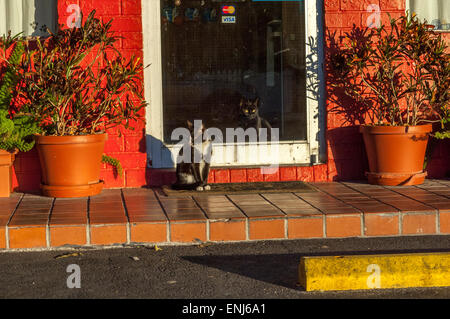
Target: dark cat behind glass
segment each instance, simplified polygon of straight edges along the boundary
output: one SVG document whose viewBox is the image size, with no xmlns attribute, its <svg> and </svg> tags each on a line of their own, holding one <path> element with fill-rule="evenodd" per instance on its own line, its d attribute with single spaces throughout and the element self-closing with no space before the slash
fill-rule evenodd
<svg viewBox="0 0 450 319">
<path fill-rule="evenodd" d="M 256 130 L 259 135 L 259 129 L 264 128 L 268 129 L 267 136 L 270 137 L 270 129 L 272 128 L 270 124 L 267 120 L 260 116 L 259 111 L 260 101 L 258 97 L 254 99 L 250 99 L 242 97 L 240 102 L 239 109 L 239 118 L 240 124 L 243 129 L 247 129 L 252 127 L 256 129 Z"/>
</svg>

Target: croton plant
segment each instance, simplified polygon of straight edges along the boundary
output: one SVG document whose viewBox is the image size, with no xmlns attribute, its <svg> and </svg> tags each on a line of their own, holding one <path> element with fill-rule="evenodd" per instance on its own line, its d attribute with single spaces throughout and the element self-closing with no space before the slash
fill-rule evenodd
<svg viewBox="0 0 450 319">
<path fill-rule="evenodd" d="M 49 38 L 26 40 L 24 54 L 17 68 L 17 83 L 14 96 L 17 103 L 13 103 L 12 113 L 26 115 L 39 125 L 40 134 L 56 136 L 81 135 L 104 133 L 113 128 L 117 129 L 120 135 L 122 128 L 133 130 L 133 123 L 143 120 L 143 109 L 146 105 L 143 95 L 142 76 L 144 67 L 140 59 L 134 56 L 127 60 L 115 46 L 119 38 L 111 30 L 112 20 L 105 23 L 96 18 L 94 9 L 79 28 L 65 28 L 61 25 L 56 33 L 50 32 Z M 122 170 L 119 160 L 103 154 L 102 161 L 116 167 L 120 175 Z"/>
<path fill-rule="evenodd" d="M 450 137 L 450 133 L 447 126 L 450 120 L 450 54 L 448 46 L 440 34 L 433 31 L 427 23 L 420 20 L 415 16 L 406 15 L 396 19 L 390 19 L 390 24 L 375 28 L 364 29 L 355 27 L 338 40 L 335 35 L 329 35 L 330 46 L 328 52 L 329 65 L 328 80 L 332 90 L 331 99 L 335 105 L 331 111 L 342 115 L 345 119 L 353 124 L 385 125 L 396 126 L 418 125 L 433 122 L 441 122 L 441 131 L 434 134 L 438 137 Z"/>
<path fill-rule="evenodd" d="M 146 105 L 142 92 L 142 77 L 143 65 L 139 58 L 133 56 L 126 60 L 114 45 L 119 38 L 111 30 L 112 21 L 104 23 L 95 17 L 95 11 L 92 11 L 80 28 L 61 28 L 54 34 L 50 32 L 50 38 L 28 42 L 25 58 L 22 60 L 19 90 L 17 96 L 20 101 L 20 112 L 29 114 L 37 119 L 43 129 L 43 134 L 56 136 L 98 134 L 118 126 L 133 129 L 129 122 L 142 120 L 142 110 Z"/>
</svg>

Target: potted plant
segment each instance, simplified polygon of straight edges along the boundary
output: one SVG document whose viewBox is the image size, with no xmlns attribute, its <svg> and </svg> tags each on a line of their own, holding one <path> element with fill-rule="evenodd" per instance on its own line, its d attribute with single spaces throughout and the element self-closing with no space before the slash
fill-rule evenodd
<svg viewBox="0 0 450 319">
<path fill-rule="evenodd" d="M 391 19 L 389 27 L 383 26 L 376 29 L 366 29 L 354 28 L 341 39 L 341 43 L 328 50 L 331 68 L 330 74 L 333 79 L 331 85 L 336 92 L 340 92 L 348 98 L 335 105 L 331 110 L 353 121 L 358 120 L 364 141 L 369 164 L 369 172 L 366 173 L 369 183 L 385 185 L 411 185 L 423 183 L 426 173 L 423 169 L 424 158 L 429 135 L 432 131 L 432 123 L 442 122 L 446 115 L 444 109 L 448 112 L 449 98 L 450 61 L 447 45 L 440 35 L 430 30 L 426 23 L 421 22 L 415 17 L 403 16 L 396 20 Z"/>
<path fill-rule="evenodd" d="M 24 61 L 20 67 L 25 71 L 20 79 L 21 85 L 19 97 L 22 102 L 20 109 L 32 115 L 39 123 L 43 133 L 35 136 L 41 166 L 42 176 L 41 188 L 44 195 L 55 197 L 79 197 L 90 196 L 100 193 L 104 184 L 99 178 L 102 159 L 107 163 L 116 163 L 110 157 L 103 155 L 104 146 L 108 130 L 116 127 L 130 129 L 130 121 L 144 120 L 141 111 L 146 105 L 142 92 L 142 76 L 143 66 L 139 59 L 133 56 L 127 61 L 113 45 L 119 39 L 111 30 L 111 21 L 104 23 L 95 18 L 95 11 L 92 11 L 80 28 L 65 29 L 61 28 L 54 34 L 50 33 L 50 37 L 43 40 L 38 39 L 28 44 Z"/>
<path fill-rule="evenodd" d="M 33 134 L 38 133 L 39 129 L 37 124 L 32 117 L 22 114 L 11 112 L 11 105 L 18 80 L 18 66 L 23 55 L 24 51 L 24 46 L 18 35 L 13 36 L 9 33 L 0 39 L 0 101 L 0 197 L 9 197 L 12 190 L 12 167 L 17 151 L 26 152 L 32 149 L 34 145 Z"/>
</svg>

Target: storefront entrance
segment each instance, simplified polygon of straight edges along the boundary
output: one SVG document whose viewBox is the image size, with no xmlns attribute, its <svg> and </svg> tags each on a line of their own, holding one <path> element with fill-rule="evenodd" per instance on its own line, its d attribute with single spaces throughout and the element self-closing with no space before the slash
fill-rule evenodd
<svg viewBox="0 0 450 319">
<path fill-rule="evenodd" d="M 144 25 L 147 14 L 149 21 L 148 29 L 144 29 L 145 57 L 151 65 L 146 77 L 150 105 L 148 133 L 150 134 L 152 167 L 173 167 L 178 150 L 176 144 L 178 140 L 171 135 L 175 128 L 186 127 L 186 121 L 201 120 L 206 128 L 217 128 L 222 134 L 223 142 L 213 144 L 217 155 L 212 158 L 213 166 L 266 165 L 276 161 L 280 164 L 302 164 L 311 162 L 311 155 L 317 155 L 318 149 L 317 130 L 318 98 L 317 41 L 316 12 L 315 1 L 263 1 L 241 0 L 230 1 L 212 0 L 158 0 L 148 4 L 143 13 Z M 258 134 L 258 141 L 227 140 L 227 129 L 241 128 L 245 129 L 252 128 L 265 128 L 269 131 L 266 137 Z M 277 153 L 277 158 L 268 156 Z"/>
</svg>

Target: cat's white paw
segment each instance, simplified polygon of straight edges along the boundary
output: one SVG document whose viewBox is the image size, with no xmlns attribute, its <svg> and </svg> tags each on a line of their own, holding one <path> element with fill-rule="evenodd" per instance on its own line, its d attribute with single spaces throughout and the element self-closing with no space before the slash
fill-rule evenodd
<svg viewBox="0 0 450 319">
<path fill-rule="evenodd" d="M 204 187 L 202 186 L 197 186 L 196 189 L 196 191 L 203 191 L 204 189 Z"/>
<path fill-rule="evenodd" d="M 207 185 L 203 187 L 205 191 L 207 191 L 211 190 L 211 186 L 209 185 Z"/>
</svg>

